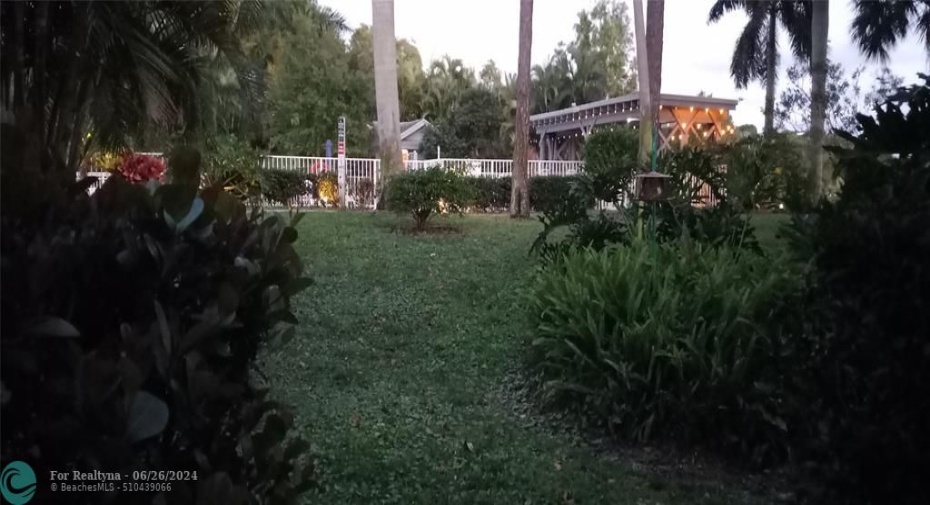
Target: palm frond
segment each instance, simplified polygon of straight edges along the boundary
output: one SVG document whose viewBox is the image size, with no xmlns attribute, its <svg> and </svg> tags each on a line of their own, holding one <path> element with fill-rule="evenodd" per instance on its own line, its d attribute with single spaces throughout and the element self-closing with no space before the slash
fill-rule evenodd
<svg viewBox="0 0 930 505">
<path fill-rule="evenodd" d="M 731 73 L 737 88 L 745 88 L 750 81 L 761 78 L 764 74 L 764 66 L 766 46 L 765 39 L 766 29 L 769 22 L 768 8 L 756 8 L 749 10 L 750 18 L 737 40 L 730 66 Z"/>
<path fill-rule="evenodd" d="M 718 22 L 726 13 L 736 10 L 742 10 L 747 8 L 747 0 L 717 0 L 711 8 L 708 18 L 708 23 Z"/>
<path fill-rule="evenodd" d="M 811 43 L 812 37 L 811 26 L 812 6 L 810 0 L 804 1 L 780 1 L 779 6 L 778 13 L 780 21 L 788 33 L 791 46 L 792 52 L 797 59 L 805 60 L 809 60 L 811 52 Z"/>
<path fill-rule="evenodd" d="M 882 1 L 856 0 L 854 5 L 855 9 L 855 16 L 852 23 L 852 32 L 853 38 L 863 53 L 869 58 L 887 61 L 889 55 L 888 50 L 896 45 L 898 41 L 905 37 L 908 30 L 910 17 L 916 13 L 916 3 L 911 1 Z"/>
</svg>

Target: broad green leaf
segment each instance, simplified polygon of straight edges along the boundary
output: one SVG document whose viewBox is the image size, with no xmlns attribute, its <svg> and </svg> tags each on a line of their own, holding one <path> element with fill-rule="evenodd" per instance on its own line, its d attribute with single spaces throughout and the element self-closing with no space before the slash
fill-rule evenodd
<svg viewBox="0 0 930 505">
<path fill-rule="evenodd" d="M 28 326 L 26 332 L 33 335 L 55 337 L 69 337 L 71 338 L 80 337 L 80 332 L 69 322 L 61 318 L 53 316 L 45 316 L 40 318 Z"/>
<path fill-rule="evenodd" d="M 163 401 L 146 391 L 138 391 L 133 398 L 127 417 L 127 436 L 132 444 L 152 437 L 161 433 L 167 425 L 169 417 L 169 409 Z"/>
</svg>

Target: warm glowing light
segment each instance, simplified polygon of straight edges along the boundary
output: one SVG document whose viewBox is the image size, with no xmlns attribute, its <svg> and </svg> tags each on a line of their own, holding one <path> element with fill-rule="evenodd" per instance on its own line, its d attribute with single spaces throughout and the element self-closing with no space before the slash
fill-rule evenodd
<svg viewBox="0 0 930 505">
<path fill-rule="evenodd" d="M 719 109 L 719 111 L 722 115 L 724 113 L 724 109 L 720 108 L 722 109 Z"/>
<path fill-rule="evenodd" d="M 694 111 L 694 107 L 692 105 L 690 108 L 691 113 L 692 112 Z"/>
<path fill-rule="evenodd" d="M 682 128 L 687 128 L 687 123 L 685 122 L 686 123 L 682 123 Z"/>
<path fill-rule="evenodd" d="M 709 113 L 709 108 L 706 108 L 704 109 L 705 113 Z"/>
<path fill-rule="evenodd" d="M 661 105 L 659 105 L 659 110 L 662 110 L 663 108 L 663 106 Z"/>
</svg>

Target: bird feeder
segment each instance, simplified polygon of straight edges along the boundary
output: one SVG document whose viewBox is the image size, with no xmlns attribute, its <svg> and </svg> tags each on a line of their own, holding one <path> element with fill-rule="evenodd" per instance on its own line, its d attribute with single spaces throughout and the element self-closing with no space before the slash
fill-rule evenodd
<svg viewBox="0 0 930 505">
<path fill-rule="evenodd" d="M 645 173 L 639 174 L 635 176 L 636 188 L 635 186 L 637 200 L 643 202 L 658 202 L 667 200 L 668 184 L 671 177 L 653 170 Z"/>
</svg>

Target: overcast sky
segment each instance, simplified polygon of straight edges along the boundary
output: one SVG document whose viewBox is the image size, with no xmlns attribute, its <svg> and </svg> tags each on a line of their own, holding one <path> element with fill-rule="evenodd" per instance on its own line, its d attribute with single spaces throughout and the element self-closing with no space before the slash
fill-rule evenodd
<svg viewBox="0 0 930 505">
<path fill-rule="evenodd" d="M 703 89 L 716 97 L 742 99 L 734 114 L 736 124 L 751 123 L 761 127 L 764 90 L 761 84 L 753 84 L 749 89 L 737 90 L 729 77 L 729 64 L 735 42 L 745 22 L 743 13 L 731 13 L 713 26 L 705 23 L 713 0 L 666 0 L 663 63 L 663 93 L 696 94 Z M 406 38 L 414 42 L 426 63 L 447 54 L 461 59 L 469 66 L 479 68 L 492 58 L 503 71 L 515 72 L 517 64 L 519 0 L 395 0 L 395 31 L 398 38 Z M 578 11 L 592 7 L 597 0 L 535 0 L 532 55 L 533 63 L 544 63 L 559 41 L 571 41 Z M 849 0 L 833 0 L 830 4 L 830 57 L 842 63 L 848 72 L 865 62 L 852 43 L 849 31 L 852 13 Z M 915 81 L 917 72 L 928 70 L 928 60 L 917 38 L 913 36 L 893 51 L 888 65 L 894 73 L 903 77 L 906 83 Z M 321 4 L 333 7 L 344 15 L 351 27 L 371 23 L 371 0 L 319 0 Z M 879 65 L 873 63 L 865 65 L 869 71 L 859 81 L 866 92 L 873 84 L 872 71 Z M 786 53 L 781 65 L 782 74 L 792 60 Z M 781 47 L 788 48 L 786 35 L 781 34 Z M 632 4 L 628 8 L 632 19 Z"/>
</svg>

